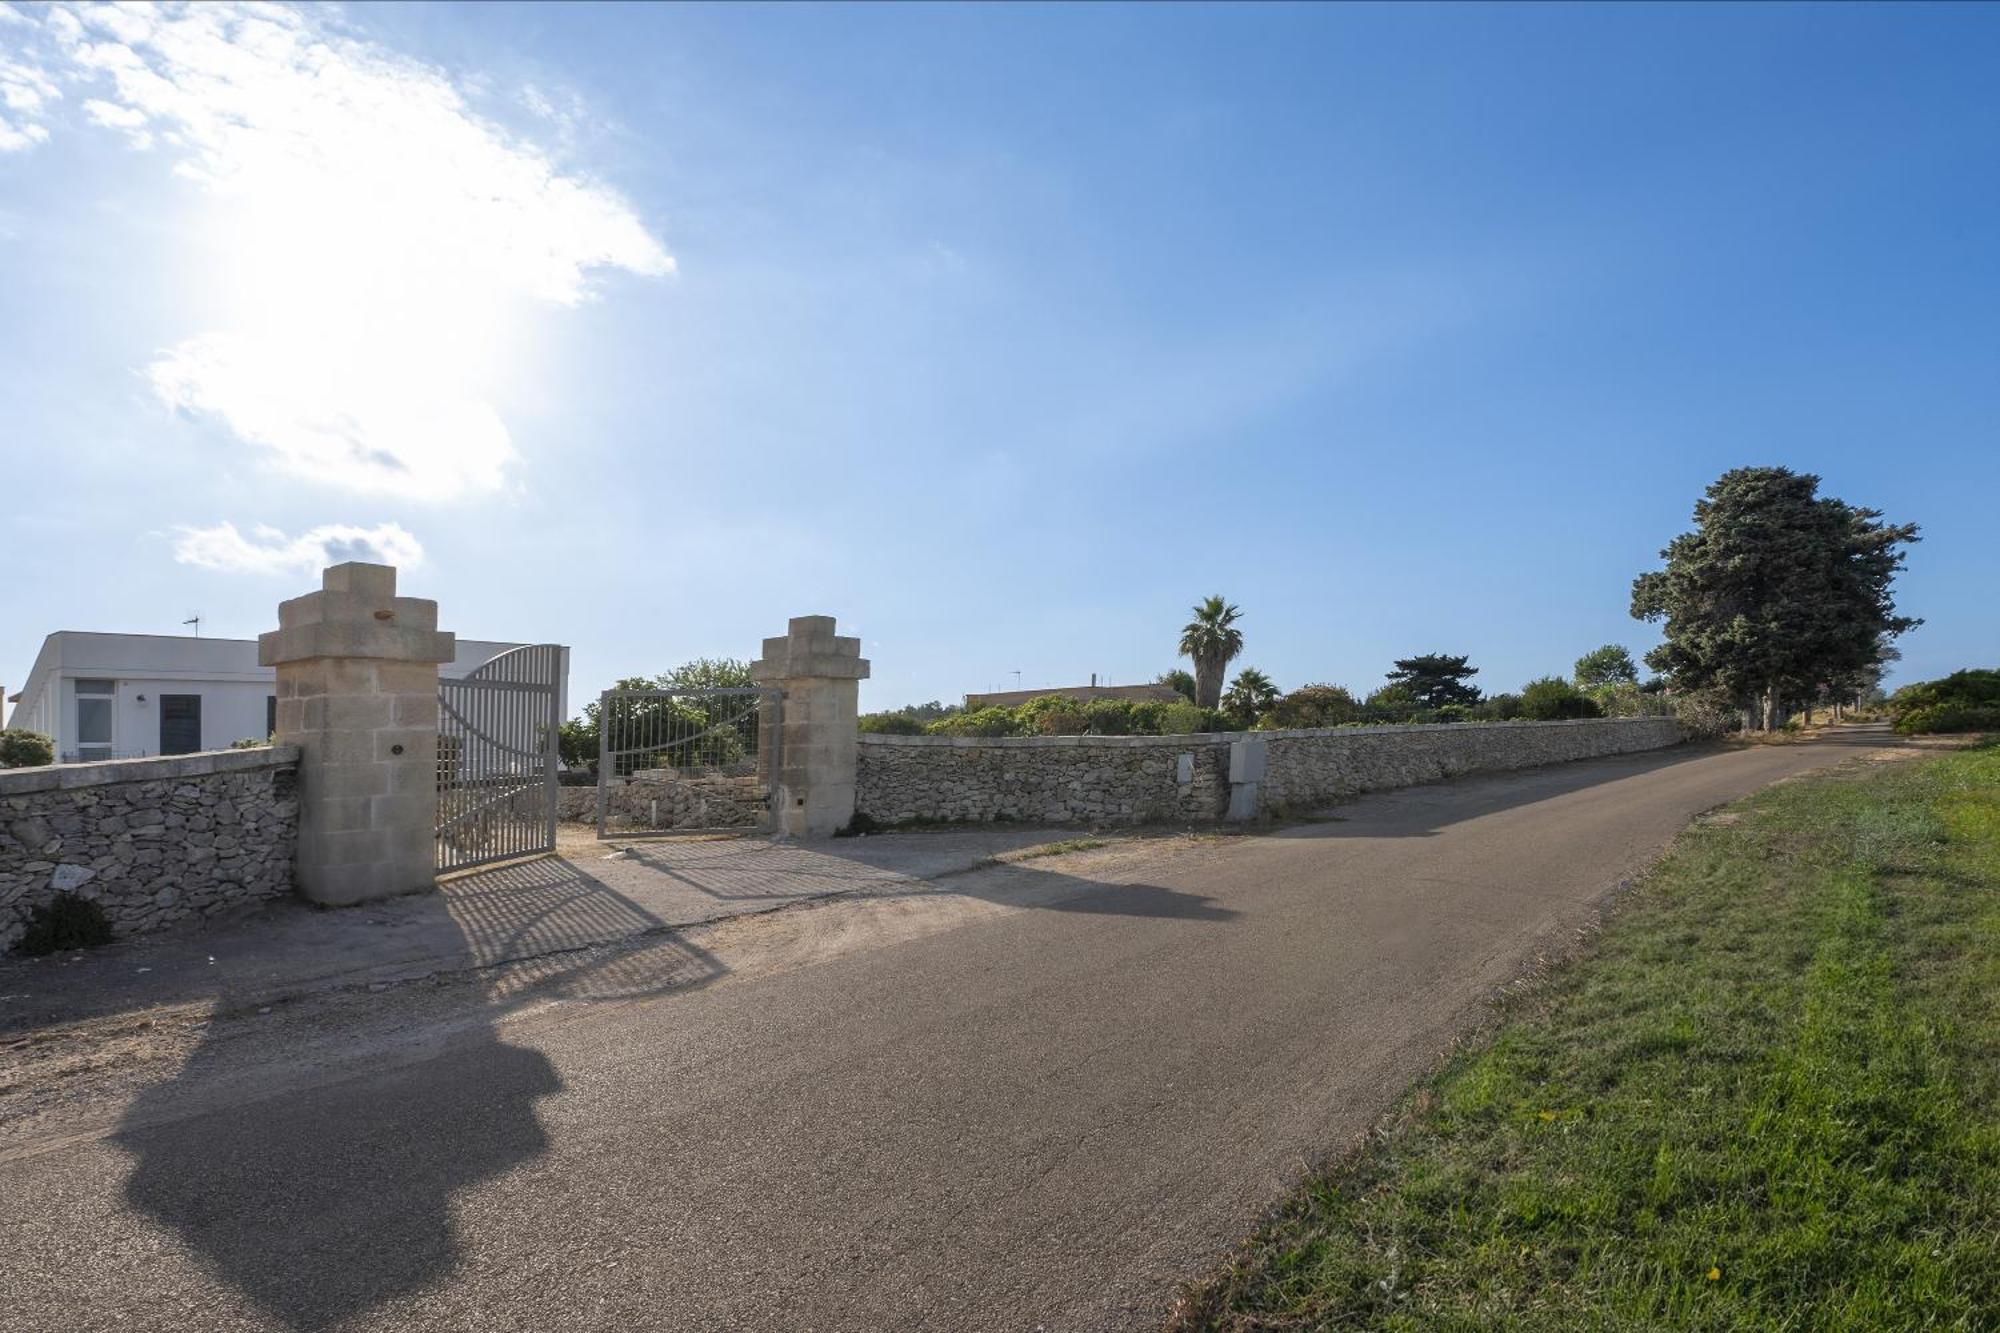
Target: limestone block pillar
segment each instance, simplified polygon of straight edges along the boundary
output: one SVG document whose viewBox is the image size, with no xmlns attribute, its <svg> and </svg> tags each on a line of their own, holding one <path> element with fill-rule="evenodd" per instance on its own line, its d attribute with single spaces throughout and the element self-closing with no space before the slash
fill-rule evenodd
<svg viewBox="0 0 2000 1333">
<path fill-rule="evenodd" d="M 859 681 L 869 676 L 869 663 L 861 657 L 859 638 L 838 636 L 833 616 L 792 617 L 786 636 L 764 639 L 762 657 L 751 665 L 755 681 L 784 689 L 773 787 L 774 831 L 784 836 L 826 836 L 849 823 L 855 810 Z"/>
<path fill-rule="evenodd" d="M 455 656 L 455 635 L 438 631 L 435 601 L 397 596 L 395 568 L 353 561 L 325 569 L 321 590 L 281 604 L 279 630 L 259 636 L 259 662 L 276 668 L 277 739 L 301 749 L 298 785 L 300 824 L 295 867 L 297 888 L 311 901 L 340 906 L 434 886 L 439 665 Z"/>
</svg>

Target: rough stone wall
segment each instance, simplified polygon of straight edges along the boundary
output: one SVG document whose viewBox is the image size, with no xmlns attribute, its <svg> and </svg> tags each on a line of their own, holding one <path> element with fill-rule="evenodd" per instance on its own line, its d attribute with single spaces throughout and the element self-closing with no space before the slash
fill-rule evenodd
<svg viewBox="0 0 2000 1333">
<path fill-rule="evenodd" d="M 857 810 L 886 825 L 924 820 L 1118 824 L 1217 820 L 1225 809 L 1229 793 L 1226 738 L 1213 736 L 972 738 L 863 735 L 858 749 Z M 1179 760 L 1190 755 L 1190 782 L 1180 783 Z"/>
<path fill-rule="evenodd" d="M 615 782 L 609 789 L 607 804 L 608 822 L 616 827 L 667 830 L 678 828 L 756 828 L 767 819 L 763 785 L 754 773 L 719 772 L 672 776 L 649 776 L 644 770 L 631 779 Z M 561 787 L 558 799 L 558 819 L 568 822 L 595 823 L 597 807 L 597 787 Z"/>
<path fill-rule="evenodd" d="M 298 753 L 282 747 L 0 772 L 0 953 L 15 946 L 33 909 L 66 890 L 99 903 L 120 936 L 138 933 L 290 892 L 298 816 L 294 783 Z"/>
<path fill-rule="evenodd" d="M 1157 737 L 1091 737 L 977 738 L 862 735 L 858 750 L 857 809 L 885 824 L 930 820 L 1118 824 L 1220 820 L 1229 804 L 1229 746 L 1249 738 L 1266 742 L 1267 770 L 1259 789 L 1259 812 L 1305 811 L 1371 790 L 1437 781 L 1471 772 L 1501 770 L 1659 748 L 1680 742 L 1683 733 L 1672 718 L 1404 726 Z M 1180 755 L 1191 756 L 1191 781 L 1181 785 L 1177 765 Z"/>
<path fill-rule="evenodd" d="M 1267 772 L 1260 790 L 1260 807 L 1267 812 L 1304 812 L 1368 791 L 1436 782 L 1472 772 L 1514 769 L 1666 747 L 1684 739 L 1679 725 L 1672 717 L 1326 729 L 1262 733 L 1267 739 Z"/>
</svg>

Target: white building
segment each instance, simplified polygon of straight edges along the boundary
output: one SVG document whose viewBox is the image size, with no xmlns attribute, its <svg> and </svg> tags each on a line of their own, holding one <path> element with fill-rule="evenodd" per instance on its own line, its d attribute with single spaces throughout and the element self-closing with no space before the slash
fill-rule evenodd
<svg viewBox="0 0 2000 1333">
<path fill-rule="evenodd" d="M 7 726 L 40 732 L 52 738 L 59 762 L 78 762 L 221 749 L 243 739 L 263 739 L 275 731 L 275 670 L 259 665 L 256 640 L 60 631 L 47 636 L 23 689 L 12 697 Z M 519 644 L 459 639 L 456 660 L 439 668 L 445 678 L 461 677 Z M 566 717 L 568 652 L 564 649 L 559 693 Z"/>
</svg>

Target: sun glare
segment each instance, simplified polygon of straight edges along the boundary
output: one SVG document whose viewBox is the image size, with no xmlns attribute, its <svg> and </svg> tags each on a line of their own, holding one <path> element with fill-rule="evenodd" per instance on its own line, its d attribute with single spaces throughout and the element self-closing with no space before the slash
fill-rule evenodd
<svg viewBox="0 0 2000 1333">
<path fill-rule="evenodd" d="M 534 371 L 522 349 L 539 311 L 588 299 L 592 270 L 618 267 L 645 276 L 671 273 L 672 260 L 625 201 L 602 185 L 559 170 L 542 151 L 479 115 L 443 73 L 327 27 L 314 15 L 264 6 L 211 5 L 179 10 L 50 10 L 44 24 L 44 62 L 91 92 L 87 116 L 143 149 L 171 155 L 176 173 L 206 196 L 212 271 L 203 275 L 219 318 L 162 351 L 147 370 L 160 398 L 178 410 L 217 420 L 281 469 L 316 482 L 436 501 L 473 497 L 506 487 L 519 457 L 496 402 Z"/>
</svg>

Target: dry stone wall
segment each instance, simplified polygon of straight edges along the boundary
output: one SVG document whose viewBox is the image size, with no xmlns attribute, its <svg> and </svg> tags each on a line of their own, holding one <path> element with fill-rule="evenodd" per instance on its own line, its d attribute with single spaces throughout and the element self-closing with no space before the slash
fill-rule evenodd
<svg viewBox="0 0 2000 1333">
<path fill-rule="evenodd" d="M 862 735 L 858 749 L 857 810 L 884 824 L 930 821 L 994 821 L 1125 824 L 1217 820 L 1228 801 L 1227 747 L 1217 736 L 972 738 Z"/>
<path fill-rule="evenodd" d="M 1219 821 L 1230 807 L 1230 751 L 1262 744 L 1266 762 L 1250 808 L 1259 813 L 1302 812 L 1372 790 L 1433 782 L 1472 772 L 1503 770 L 1661 748 L 1684 739 L 1678 723 L 1669 718 L 1373 727 L 1186 736 L 983 738 L 862 735 L 858 750 L 857 809 L 883 824 L 946 821 L 1124 824 Z"/>
<path fill-rule="evenodd" d="M 1684 733 L 1672 717 L 1351 728 L 1263 733 L 1267 746 L 1267 768 L 1260 790 L 1260 806 L 1267 812 L 1304 812 L 1368 791 L 1434 782 L 1480 771 L 1507 770 L 1660 748 L 1680 743 Z"/>
<path fill-rule="evenodd" d="M 720 771 L 690 774 L 661 770 L 643 770 L 628 779 L 615 780 L 606 791 L 607 823 L 619 828 L 665 830 L 680 828 L 755 828 L 766 819 L 763 787 L 754 772 Z M 564 822 L 594 823 L 597 817 L 597 787 L 560 787 L 557 816 Z"/>
<path fill-rule="evenodd" d="M 0 953 L 17 943 L 33 910 L 65 890 L 100 904 L 118 935 L 130 935 L 289 893 L 299 813 L 294 787 L 299 752 L 290 746 L 241 751 L 0 771 Z"/>
</svg>

